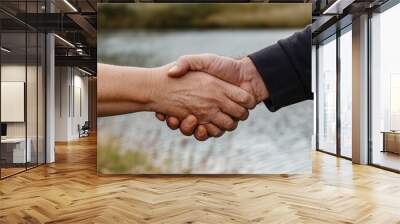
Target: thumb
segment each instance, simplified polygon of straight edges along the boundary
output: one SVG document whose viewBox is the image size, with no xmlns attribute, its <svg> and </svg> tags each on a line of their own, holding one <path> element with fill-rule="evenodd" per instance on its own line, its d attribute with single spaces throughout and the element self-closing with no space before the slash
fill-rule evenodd
<svg viewBox="0 0 400 224">
<path fill-rule="evenodd" d="M 239 86 L 241 83 L 240 66 L 236 59 L 217 55 L 213 54 L 200 54 L 198 55 L 188 55 L 182 56 L 177 60 L 175 65 L 168 72 L 169 76 L 174 77 L 179 77 L 184 75 L 189 71 L 199 71 L 207 73 L 222 80 L 226 81 L 232 84 Z"/>
<path fill-rule="evenodd" d="M 190 69 L 190 65 L 185 59 L 179 58 L 175 63 L 168 71 L 168 76 L 173 77 L 178 77 L 182 76 L 187 73 Z"/>
<path fill-rule="evenodd" d="M 179 57 L 174 66 L 172 66 L 168 72 L 169 77 L 178 77 L 182 76 L 188 72 L 191 71 L 198 71 L 212 73 L 212 62 L 220 58 L 216 55 L 212 54 L 199 54 L 197 55 L 186 55 Z"/>
</svg>

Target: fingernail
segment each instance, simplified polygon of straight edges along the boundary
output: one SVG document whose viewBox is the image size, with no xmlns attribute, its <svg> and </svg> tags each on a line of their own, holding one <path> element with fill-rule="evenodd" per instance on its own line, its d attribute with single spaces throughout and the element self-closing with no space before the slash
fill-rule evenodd
<svg viewBox="0 0 400 224">
<path fill-rule="evenodd" d="M 177 65 L 176 64 L 171 68 L 169 69 L 168 73 L 174 73 L 178 72 L 178 68 L 179 69 Z"/>
</svg>

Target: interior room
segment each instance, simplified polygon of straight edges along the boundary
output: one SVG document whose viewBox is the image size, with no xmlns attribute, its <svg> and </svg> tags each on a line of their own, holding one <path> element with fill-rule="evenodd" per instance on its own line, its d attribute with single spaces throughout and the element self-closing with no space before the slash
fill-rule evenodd
<svg viewBox="0 0 400 224">
<path fill-rule="evenodd" d="M 95 76 L 96 71 L 95 56 L 95 41 L 92 37 L 96 31 L 90 23 L 96 21 L 92 19 L 96 4 L 86 1 L 75 6 L 57 1 L 2 1 L 0 15 L 1 73 L 1 115 L 0 178 L 3 179 L 55 160 L 54 146 L 55 142 L 67 142 L 88 136 L 89 131 L 95 133 L 95 103 L 88 103 L 96 97 Z M 74 15 L 62 17 L 61 12 L 70 12 Z M 87 13 L 84 18 L 78 12 L 78 7 L 81 12 Z M 55 32 L 50 38 L 48 32 Z"/>
<path fill-rule="evenodd" d="M 370 142 L 370 145 L 365 145 L 365 151 L 369 151 L 363 157 L 364 163 L 394 171 L 399 171 L 399 117 L 398 103 L 399 89 L 398 79 L 399 67 L 394 55 L 399 51 L 397 41 L 399 35 L 398 31 L 392 27 L 398 18 L 400 7 L 393 3 L 390 8 L 387 3 L 370 12 L 370 18 L 366 19 L 370 25 L 365 37 L 365 59 L 371 58 L 362 62 L 368 66 L 364 70 L 368 72 L 364 77 L 355 77 L 354 72 L 359 68 L 354 68 L 354 59 L 356 55 L 352 52 L 355 48 L 354 32 L 352 26 L 351 15 L 344 15 L 336 22 L 338 26 L 336 30 L 327 28 L 318 37 L 313 39 L 316 46 L 315 56 L 318 60 L 316 77 L 317 83 L 317 135 L 316 146 L 317 150 L 331 154 L 357 162 L 359 158 L 352 159 L 353 155 L 360 156 L 352 145 L 355 139 L 354 132 L 358 128 L 352 126 L 353 122 L 359 123 L 362 118 L 363 128 L 364 142 Z M 354 89 L 362 88 L 364 98 L 362 115 L 352 110 L 353 107 L 360 108 L 358 102 L 351 102 L 356 99 Z M 361 82 L 365 82 L 360 86 L 356 86 Z"/>
<path fill-rule="evenodd" d="M 397 170 L 400 170 L 400 66 L 396 58 L 400 48 L 398 41 L 400 37 L 400 33 L 396 30 L 392 28 L 400 18 L 400 5 L 397 5 L 382 13 L 373 14 L 371 19 L 372 41 L 371 45 L 372 57 L 372 67 L 371 76 L 372 80 L 371 91 L 371 136 L 372 140 L 371 159 L 373 164 Z"/>
<path fill-rule="evenodd" d="M 21 24 L 14 29 L 16 30 L 1 33 L 1 43 L 2 47 L 1 56 L 1 145 L 1 176 L 4 177 L 35 167 L 45 162 L 45 118 L 44 114 L 45 108 L 45 76 L 44 72 L 45 56 L 44 48 L 45 44 L 45 36 L 34 29 L 27 28 Z M 7 16 L 2 13 L 3 19 Z"/>
</svg>

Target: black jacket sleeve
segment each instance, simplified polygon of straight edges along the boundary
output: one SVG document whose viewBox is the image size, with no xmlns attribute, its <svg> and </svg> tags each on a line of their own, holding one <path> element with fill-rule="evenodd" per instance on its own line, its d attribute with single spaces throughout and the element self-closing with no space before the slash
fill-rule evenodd
<svg viewBox="0 0 400 224">
<path fill-rule="evenodd" d="M 275 44 L 249 55 L 249 57 L 253 62 L 261 75 L 269 92 L 269 98 L 264 102 L 270 111 L 275 111 L 283 107 L 305 100 L 313 98 L 311 87 L 311 28 L 309 26 L 300 32 L 297 32 L 288 38 L 280 40 Z"/>
</svg>

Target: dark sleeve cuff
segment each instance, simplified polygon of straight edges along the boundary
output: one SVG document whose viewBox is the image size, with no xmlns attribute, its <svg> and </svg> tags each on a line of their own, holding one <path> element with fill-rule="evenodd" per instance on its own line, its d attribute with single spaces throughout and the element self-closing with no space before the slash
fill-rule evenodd
<svg viewBox="0 0 400 224">
<path fill-rule="evenodd" d="M 249 57 L 255 65 L 256 69 L 260 73 L 269 93 L 269 98 L 264 102 L 268 109 L 273 112 L 281 108 L 301 101 L 306 98 L 302 84 L 290 60 L 278 42 L 275 44 L 249 55 Z"/>
</svg>

